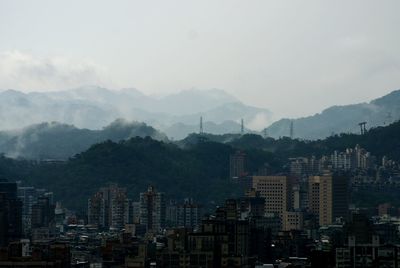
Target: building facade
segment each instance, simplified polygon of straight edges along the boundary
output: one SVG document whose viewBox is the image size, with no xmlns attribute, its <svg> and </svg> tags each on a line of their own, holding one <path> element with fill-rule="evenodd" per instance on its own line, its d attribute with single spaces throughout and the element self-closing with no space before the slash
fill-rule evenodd
<svg viewBox="0 0 400 268">
<path fill-rule="evenodd" d="M 164 193 L 157 192 L 153 186 L 150 186 L 146 192 L 140 194 L 140 223 L 146 226 L 147 232 L 158 232 L 165 227 L 166 217 L 166 209 Z"/>
</svg>

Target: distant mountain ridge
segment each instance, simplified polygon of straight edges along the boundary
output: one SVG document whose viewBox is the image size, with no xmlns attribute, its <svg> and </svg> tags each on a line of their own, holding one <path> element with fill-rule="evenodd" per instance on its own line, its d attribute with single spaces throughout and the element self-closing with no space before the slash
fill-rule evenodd
<svg viewBox="0 0 400 268">
<path fill-rule="evenodd" d="M 360 133 L 360 128 L 358 123 L 363 122 L 367 122 L 367 128 L 387 125 L 399 119 L 400 117 L 400 90 L 396 90 L 382 97 L 375 99 L 368 103 L 364 103 L 341 106 L 332 106 L 319 113 L 312 116 L 296 119 L 282 119 L 270 125 L 266 130 L 269 136 L 276 138 L 290 135 L 290 127 L 292 121 L 293 123 L 294 137 L 297 138 L 312 140 L 325 138 L 333 134 L 348 133 Z"/>
<path fill-rule="evenodd" d="M 44 122 L 50 122 L 54 121 L 75 126 L 79 128 L 100 129 L 119 118 L 123 118 L 129 121 L 136 121 L 143 122 L 163 131 L 176 124 L 192 125 L 198 123 L 200 116 L 203 116 L 205 120 L 218 124 L 228 121 L 239 123 L 242 118 L 248 123 L 248 127 L 261 129 L 272 122 L 272 113 L 265 109 L 258 108 L 243 104 L 239 100 L 222 90 L 217 89 L 203 90 L 191 89 L 161 97 L 148 96 L 135 89 L 111 90 L 94 86 L 88 86 L 64 91 L 23 93 L 15 90 L 0 91 L 0 130 L 14 129 Z M 222 133 L 218 128 L 215 133 Z M 184 136 L 190 133 L 179 133 Z"/>
<path fill-rule="evenodd" d="M 272 113 L 268 110 L 247 105 L 222 90 L 215 89 L 205 90 L 190 89 L 162 97 L 148 96 L 135 89 L 110 90 L 105 88 L 90 86 L 65 91 L 24 93 L 13 90 L 0 91 L 0 130 L 17 129 L 35 124 L 54 121 L 84 129 L 99 130 L 119 118 L 123 118 L 129 121 L 143 122 L 161 131 L 174 140 L 182 139 L 190 134 L 199 132 L 199 119 L 203 116 L 204 132 L 215 135 L 240 132 L 240 122 L 242 118 L 247 132 L 259 131 L 268 126 L 263 133 L 271 137 L 277 138 L 290 135 L 290 126 L 293 121 L 294 138 L 311 140 L 324 138 L 338 133 L 359 133 L 358 123 L 367 121 L 367 128 L 386 125 L 400 118 L 400 89 L 385 96 L 366 103 L 330 107 L 315 115 L 296 119 L 289 119 L 285 118 L 272 123 Z"/>
</svg>

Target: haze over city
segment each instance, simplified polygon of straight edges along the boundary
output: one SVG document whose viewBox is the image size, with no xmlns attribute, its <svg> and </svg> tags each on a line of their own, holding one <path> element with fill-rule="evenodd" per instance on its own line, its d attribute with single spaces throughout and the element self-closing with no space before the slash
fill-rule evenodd
<svg viewBox="0 0 400 268">
<path fill-rule="evenodd" d="M 0 0 L 0 267 L 97 268 L 388 268 L 400 268 L 400 1 L 345 0 L 327 1 L 254 0 L 148 1 L 126 0 Z"/>
<path fill-rule="evenodd" d="M 364 102 L 377 98 L 399 88 L 400 80 L 400 36 L 398 32 L 400 3 L 396 1 L 336 1 L 332 2 L 310 1 L 305 2 L 263 1 L 161 1 L 156 3 L 145 1 L 61 1 L 0 1 L 0 90 L 13 89 L 25 92 L 63 90 L 89 85 L 96 85 L 112 89 L 136 88 L 145 94 L 161 96 L 174 92 L 194 88 L 205 90 L 216 88 L 224 90 L 246 104 L 268 109 L 274 113 L 275 118 L 286 117 L 296 118 L 314 114 L 330 106 Z"/>
</svg>

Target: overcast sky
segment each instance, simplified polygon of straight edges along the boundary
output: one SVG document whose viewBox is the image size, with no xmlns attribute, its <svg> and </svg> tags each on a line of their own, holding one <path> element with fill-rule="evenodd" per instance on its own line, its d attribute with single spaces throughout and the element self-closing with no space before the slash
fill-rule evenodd
<svg viewBox="0 0 400 268">
<path fill-rule="evenodd" d="M 113 88 L 134 87 L 147 94 L 164 94 L 190 88 L 206 89 L 215 88 L 223 89 L 249 104 L 270 109 L 278 116 L 298 117 L 313 114 L 331 105 L 367 101 L 400 88 L 400 1 L 339 1 L 266 1 L 203 0 L 199 1 L 102 1 L 96 0 L 62 1 L 0 0 L 0 89 L 12 88 L 25 91 L 66 89 L 89 84 L 94 84 Z"/>
</svg>

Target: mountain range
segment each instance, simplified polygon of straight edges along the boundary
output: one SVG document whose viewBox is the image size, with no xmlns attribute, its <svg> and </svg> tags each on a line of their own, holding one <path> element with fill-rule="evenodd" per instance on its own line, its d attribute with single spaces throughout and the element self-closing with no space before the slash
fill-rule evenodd
<svg viewBox="0 0 400 268">
<path fill-rule="evenodd" d="M 319 139 L 327 137 L 333 134 L 348 133 L 360 133 L 360 128 L 359 123 L 366 122 L 368 128 L 387 125 L 395 121 L 400 119 L 400 90 L 396 90 L 389 94 L 366 103 L 362 103 L 342 106 L 332 106 L 315 115 L 297 119 L 282 119 L 270 125 L 266 130 L 268 136 L 276 138 L 284 136 L 290 136 L 290 131 L 291 125 L 293 122 L 293 137 L 302 139 L 311 140 Z"/>
<path fill-rule="evenodd" d="M 170 138 L 177 139 L 184 137 L 190 133 L 199 131 L 199 120 L 202 115 L 204 122 L 213 122 L 213 126 L 208 129 L 206 124 L 204 130 L 218 134 L 228 131 L 240 132 L 240 120 L 244 119 L 248 128 L 263 128 L 272 122 L 272 113 L 268 110 L 245 105 L 234 97 L 221 90 L 216 89 L 206 90 L 189 89 L 162 97 L 148 96 L 135 89 L 112 90 L 94 86 L 87 86 L 80 88 L 62 91 L 25 93 L 14 90 L 7 90 L 0 92 L 0 130 L 18 129 L 34 124 L 57 121 L 64 124 L 73 125 L 79 128 L 100 129 L 119 118 L 123 118 L 129 121 L 143 122 L 165 132 Z M 177 125 L 182 127 L 180 132 L 175 131 Z"/>
<path fill-rule="evenodd" d="M 400 90 L 394 91 L 389 94 L 366 103 L 330 107 L 317 114 L 311 116 L 295 119 L 284 118 L 273 123 L 273 114 L 269 110 L 246 105 L 228 93 L 218 89 L 204 90 L 191 89 L 160 97 L 148 96 L 135 89 L 112 90 L 94 86 L 88 86 L 80 88 L 62 91 L 25 93 L 13 90 L 0 91 L 0 131 L 25 128 L 22 132 L 26 131 L 33 123 L 32 129 L 36 129 L 38 124 L 45 122 L 59 122 L 78 129 L 99 130 L 120 118 L 130 121 L 142 122 L 165 134 L 170 140 L 180 140 L 192 133 L 198 133 L 200 117 L 203 117 L 203 132 L 218 135 L 229 133 L 234 134 L 241 134 L 241 118 L 245 123 L 245 133 L 255 133 L 264 128 L 263 135 L 275 138 L 290 136 L 291 125 L 293 125 L 293 138 L 312 140 L 325 138 L 334 134 L 360 132 L 359 122 L 367 122 L 367 128 L 387 125 L 400 118 Z M 9 154 L 11 147 L 7 139 L 10 133 L 21 133 L 21 131 L 7 131 L 0 136 L 0 144 L 8 144 L 0 148 L 0 152 Z M 100 141 L 95 138 L 94 142 Z"/>
</svg>

